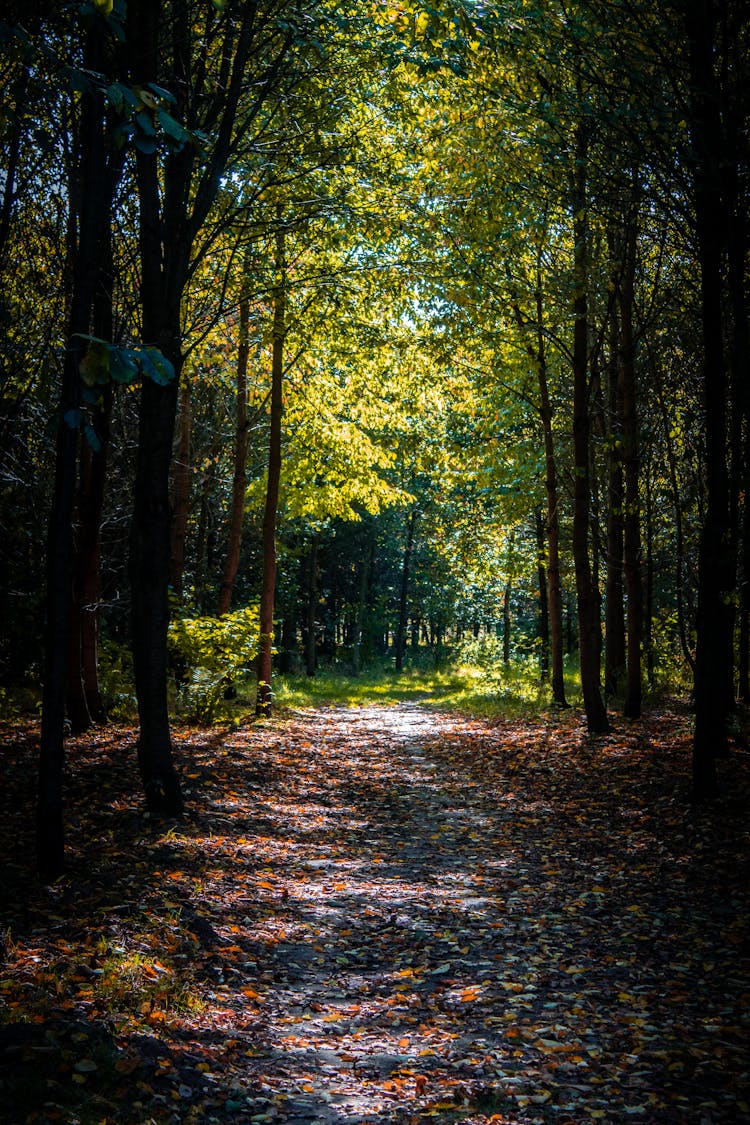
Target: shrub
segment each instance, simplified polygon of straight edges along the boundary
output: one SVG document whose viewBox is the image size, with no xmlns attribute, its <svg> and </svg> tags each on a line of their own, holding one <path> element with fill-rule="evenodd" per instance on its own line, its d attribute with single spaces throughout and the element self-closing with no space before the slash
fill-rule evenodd
<svg viewBox="0 0 750 1125">
<path fill-rule="evenodd" d="M 108 639 L 103 639 L 100 644 L 99 651 L 100 666 L 99 670 L 100 686 L 104 701 L 106 714 L 114 721 L 126 721 L 131 720 L 137 709 L 137 702 L 135 693 L 132 660 L 132 654 L 128 648 Z"/>
<path fill-rule="evenodd" d="M 257 607 L 246 607 L 222 617 L 186 617 L 174 619 L 169 628 L 169 647 L 174 666 L 179 669 L 178 689 L 182 704 L 189 718 L 209 725 L 214 719 L 217 706 L 229 687 L 248 671 L 259 650 L 259 613 Z"/>
</svg>

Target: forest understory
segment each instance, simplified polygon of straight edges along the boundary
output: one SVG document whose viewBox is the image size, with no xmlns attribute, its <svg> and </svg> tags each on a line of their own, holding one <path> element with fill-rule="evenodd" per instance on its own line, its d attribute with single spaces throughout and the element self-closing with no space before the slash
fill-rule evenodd
<svg viewBox="0 0 750 1125">
<path fill-rule="evenodd" d="M 0 830 L 6 863 L 0 1013 L 0 1120 L 8 1125 L 190 1123 L 398 1123 L 441 1122 L 582 1125 L 591 1121 L 710 1125 L 750 1121 L 750 979 L 748 958 L 750 755 L 740 748 L 720 764 L 721 796 L 703 807 L 690 802 L 690 715 L 655 709 L 639 724 L 617 720 L 612 735 L 590 738 L 577 711 L 518 720 L 472 720 L 404 702 L 396 706 L 332 707 L 226 729 L 177 729 L 176 749 L 187 791 L 188 813 L 183 824 L 152 826 L 139 804 L 133 728 L 113 727 L 69 743 L 67 874 L 50 888 L 35 883 L 32 814 L 37 730 L 6 727 L 1 734 L 4 777 Z"/>
</svg>

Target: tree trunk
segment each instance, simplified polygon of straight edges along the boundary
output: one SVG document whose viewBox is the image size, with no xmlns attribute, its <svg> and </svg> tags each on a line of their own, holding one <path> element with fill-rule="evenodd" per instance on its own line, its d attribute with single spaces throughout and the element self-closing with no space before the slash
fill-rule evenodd
<svg viewBox="0 0 750 1125">
<path fill-rule="evenodd" d="M 263 546 L 263 568 L 260 609 L 260 649 L 258 661 L 258 686 L 256 708 L 256 716 L 270 716 L 272 709 L 272 652 L 274 625 L 274 609 L 276 574 L 276 527 L 281 467 L 281 433 L 284 347 L 286 330 L 286 272 L 284 234 L 280 208 L 277 212 L 278 229 L 276 235 L 276 277 L 273 304 L 271 395 L 268 475 L 262 534 Z"/>
<path fill-rule="evenodd" d="M 102 403 L 94 412 L 93 425 L 102 448 L 94 451 L 85 439 L 80 443 L 79 464 L 79 485 L 75 526 L 76 551 L 73 571 L 69 662 L 66 706 L 73 733 L 86 730 L 92 722 L 99 724 L 106 723 L 106 710 L 99 682 L 99 624 L 101 535 L 101 518 L 105 493 L 107 448 L 111 413 L 112 389 L 110 384 L 102 390 Z M 108 340 L 112 335 L 95 330 L 96 334 Z"/>
<path fill-rule="evenodd" d="M 306 633 L 305 642 L 305 664 L 307 677 L 315 677 L 317 663 L 316 644 L 316 630 L 318 599 L 318 536 L 314 535 L 311 542 L 308 558 L 308 587 Z"/>
<path fill-rule="evenodd" d="M 572 198 L 574 244 L 574 302 L 573 385 L 574 489 L 573 553 L 575 569 L 578 611 L 580 673 L 588 729 L 590 733 L 606 733 L 610 728 L 602 698 L 600 680 L 601 634 L 598 593 L 593 584 L 590 554 L 590 429 L 588 355 L 588 317 L 587 124 L 583 122 L 576 127 L 575 161 Z"/>
<path fill-rule="evenodd" d="M 540 649 L 540 678 L 545 683 L 549 674 L 549 611 L 547 577 L 545 563 L 545 537 L 544 520 L 542 512 L 539 507 L 535 513 L 535 518 L 537 553 L 537 568 L 539 597 L 538 634 Z"/>
<path fill-rule="evenodd" d="M 37 812 L 37 858 L 40 875 L 47 881 L 56 878 L 64 868 L 63 783 L 65 699 L 69 651 L 70 594 L 73 566 L 73 542 L 71 533 L 76 482 L 76 457 L 79 437 L 78 418 L 81 401 L 81 379 L 79 366 L 86 348 L 84 337 L 89 334 L 95 282 L 101 257 L 103 236 L 110 218 L 106 202 L 105 112 L 102 95 L 91 90 L 82 93 L 79 142 L 81 199 L 78 248 L 74 266 L 67 345 L 64 358 L 52 501 L 47 532 L 46 574 L 47 578 L 45 652 Z M 84 46 L 84 65 L 99 73 L 104 71 L 105 32 L 102 18 L 92 20 Z"/>
<path fill-rule="evenodd" d="M 510 661 L 511 607 L 510 606 L 512 591 L 512 582 L 509 577 L 504 588 L 503 607 L 503 630 L 502 653 L 503 663 L 507 666 Z"/>
<path fill-rule="evenodd" d="M 365 546 L 365 550 L 360 565 L 358 595 L 352 652 L 352 671 L 354 676 L 359 676 L 361 669 L 361 655 L 368 593 L 374 553 L 374 538 L 370 535 Z"/>
<path fill-rule="evenodd" d="M 551 684 L 553 701 L 557 707 L 567 707 L 564 679 L 563 624 L 563 608 L 559 553 L 559 507 L 555 450 L 552 428 L 553 413 L 549 394 L 543 314 L 543 296 L 540 267 L 537 271 L 536 303 L 537 323 L 537 368 L 540 399 L 540 414 L 543 432 L 545 456 L 545 484 L 547 504 L 546 520 L 547 540 L 547 576 L 549 595 L 549 617 L 552 676 Z"/>
<path fill-rule="evenodd" d="M 636 227 L 633 219 L 626 233 L 625 257 L 620 294 L 621 369 L 622 373 L 623 437 L 625 492 L 624 539 L 624 563 L 627 599 L 627 676 L 623 714 L 629 718 L 640 718 L 642 701 L 641 647 L 642 640 L 643 600 L 641 565 L 641 550 L 638 425 L 633 324 L 634 285 L 636 262 Z"/>
<path fill-rule="evenodd" d="M 136 173 L 139 202 L 142 331 L 144 344 L 158 349 L 174 367 L 175 377 L 165 386 L 145 377 L 142 381 L 139 409 L 139 432 L 130 543 L 130 562 L 133 663 L 140 724 L 138 762 L 148 810 L 154 816 L 181 816 L 183 807 L 180 784 L 173 762 L 167 699 L 167 632 L 169 617 L 168 592 L 171 560 L 170 511 L 170 474 L 181 362 L 180 313 L 183 270 L 173 256 L 177 254 L 179 239 L 176 214 L 167 229 L 161 213 L 163 191 L 172 196 L 175 183 L 163 184 L 157 154 L 139 149 L 136 153 Z M 144 85 L 159 81 L 158 57 L 161 4 L 141 0 L 128 6 L 128 33 L 133 69 L 131 78 Z"/>
<path fill-rule="evenodd" d="M 694 152 L 693 175 L 696 232 L 701 279 L 702 330 L 704 354 L 703 385 L 706 450 L 706 508 L 700 543 L 699 564 L 697 637 L 694 687 L 695 701 L 695 725 L 692 766 L 692 784 L 694 799 L 708 799 L 717 793 L 716 757 L 727 753 L 726 700 L 728 598 L 732 592 L 726 583 L 732 560 L 728 559 L 729 509 L 726 430 L 728 380 L 724 353 L 721 298 L 722 288 L 722 249 L 726 244 L 726 233 L 721 206 L 721 143 L 722 127 L 714 65 L 716 42 L 715 7 L 697 0 L 688 7 L 688 27 L 691 92 L 690 121 Z"/>
<path fill-rule="evenodd" d="M 249 354 L 249 322 L 250 300 L 246 279 L 244 278 L 239 304 L 239 342 L 237 362 L 235 453 L 231 504 L 229 521 L 227 554 L 219 593 L 218 612 L 220 616 L 229 612 L 235 580 L 239 565 L 241 548 L 245 500 L 248 435 L 247 377 Z"/>
<path fill-rule="evenodd" d="M 170 570 L 170 585 L 177 598 L 181 600 L 183 595 L 187 528 L 189 512 L 191 469 L 191 383 L 186 379 L 181 386 L 179 395 L 177 448 L 172 470 L 173 519 L 172 524 Z"/>
<path fill-rule="evenodd" d="M 673 512 L 675 531 L 675 591 L 678 632 L 682 653 L 690 669 L 694 674 L 695 666 L 694 655 L 690 646 L 686 621 L 684 579 L 685 563 L 683 506 L 681 501 L 676 458 L 672 437 L 670 416 L 666 405 L 659 367 L 655 357 L 650 355 L 651 376 L 655 386 L 663 425 L 663 430 L 667 456 L 667 466 L 673 503 Z"/>
<path fill-rule="evenodd" d="M 622 391 L 619 326 L 616 306 L 613 302 L 611 313 L 609 362 L 607 368 L 608 507 L 607 516 L 607 574 L 605 628 L 605 693 L 607 697 L 617 696 L 624 672 L 626 659 L 623 572 L 623 512 L 624 508 L 622 446 Z M 614 236 L 610 234 L 610 252 L 615 286 L 619 284 L 618 248 Z"/>
<path fill-rule="evenodd" d="M 104 503 L 113 393 L 112 382 L 101 388 L 101 399 L 92 409 L 92 426 L 99 444 L 95 450 L 89 441 L 81 441 L 79 452 L 79 485 L 75 529 L 76 552 L 72 587 L 70 660 L 68 674 L 67 709 L 73 732 L 86 730 L 92 721 L 100 725 L 106 722 L 106 709 L 99 681 L 99 641 L 101 578 L 101 522 Z M 111 217 L 113 203 L 123 164 L 123 153 L 119 151 L 110 155 L 107 168 L 106 189 L 107 222 L 103 225 L 100 258 L 92 304 L 94 336 L 112 343 L 114 334 L 113 297 L 114 276 Z"/>
<path fill-rule="evenodd" d="M 407 520 L 406 537 L 402 564 L 398 622 L 395 643 L 395 671 L 402 671 L 406 644 L 406 633 L 408 622 L 408 603 L 410 572 L 417 515 L 416 510 L 412 509 Z"/>
</svg>

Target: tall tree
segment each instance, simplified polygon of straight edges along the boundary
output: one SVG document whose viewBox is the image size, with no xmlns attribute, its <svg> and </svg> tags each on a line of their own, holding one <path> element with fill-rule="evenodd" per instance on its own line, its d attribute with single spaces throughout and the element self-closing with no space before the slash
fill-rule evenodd
<svg viewBox="0 0 750 1125">
<path fill-rule="evenodd" d="M 132 83 L 140 90 L 152 91 L 153 112 L 146 103 L 136 119 L 136 132 L 142 329 L 143 339 L 160 350 L 176 376 L 168 382 L 142 382 L 130 559 L 131 570 L 134 668 L 140 720 L 139 765 L 149 809 L 155 815 L 181 815 L 182 797 L 173 761 L 167 702 L 167 640 L 170 551 L 169 477 L 180 373 L 182 364 L 181 303 L 191 271 L 195 241 L 201 232 L 204 252 L 210 241 L 205 227 L 230 163 L 251 144 L 253 128 L 277 87 L 281 67 L 296 32 L 284 2 L 261 11 L 257 5 L 231 0 L 219 7 L 207 0 L 132 0 L 127 11 Z M 155 136 L 157 123 L 175 142 L 162 161 Z M 175 98 L 178 121 L 157 101 L 164 88 Z"/>
<path fill-rule="evenodd" d="M 571 176 L 571 204 L 574 248 L 573 353 L 574 518 L 573 525 L 573 551 L 576 579 L 579 631 L 579 647 L 581 682 L 588 727 L 593 734 L 610 730 L 601 691 L 601 630 L 599 596 L 591 571 L 590 510 L 591 502 L 590 433 L 589 320 L 588 316 L 589 250 L 587 183 L 588 169 L 589 123 L 582 118 L 575 127 L 574 166 Z"/>
<path fill-rule="evenodd" d="M 102 268 L 109 225 L 111 196 L 107 186 L 108 143 L 104 92 L 97 82 L 87 82 L 81 95 L 77 174 L 80 182 L 77 249 L 74 265 L 58 421 L 53 494 L 47 533 L 47 610 L 37 813 L 37 855 L 40 874 L 50 880 L 60 874 L 64 865 L 63 783 L 65 701 L 70 643 L 71 610 L 70 599 L 74 552 L 71 532 L 75 499 L 77 455 L 82 396 L 81 366 L 87 353 L 86 340 L 90 334 L 96 282 Z M 106 74 L 110 28 L 103 14 L 95 12 L 83 34 L 82 69 L 97 76 Z"/>
<path fill-rule="evenodd" d="M 272 661 L 276 580 L 276 532 L 281 472 L 281 456 L 284 356 L 286 333 L 287 271 L 282 207 L 278 206 L 276 215 L 277 227 L 275 238 L 275 280 L 273 296 L 272 357 L 268 469 L 263 521 L 263 563 L 260 608 L 260 651 L 258 659 L 256 715 L 269 716 L 272 711 Z"/>
</svg>

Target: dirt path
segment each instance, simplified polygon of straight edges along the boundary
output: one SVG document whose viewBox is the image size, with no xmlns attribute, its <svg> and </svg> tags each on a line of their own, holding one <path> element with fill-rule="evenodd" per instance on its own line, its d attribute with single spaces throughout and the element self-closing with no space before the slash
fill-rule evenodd
<svg viewBox="0 0 750 1125">
<path fill-rule="evenodd" d="M 491 726 L 406 705 L 305 713 L 288 722 L 241 729 L 222 739 L 188 736 L 182 749 L 197 811 L 194 820 L 163 835 L 148 834 L 125 776 L 106 808 L 81 825 L 70 880 L 53 894 L 52 943 L 39 929 L 40 900 L 18 924 L 12 982 L 26 985 L 25 1002 L 44 1032 L 23 1042 L 6 1086 L 18 1108 L 2 1121 L 53 1121 L 79 1093 L 79 1122 L 264 1122 L 363 1125 L 367 1122 L 653 1122 L 713 1125 L 750 1121 L 747 1041 L 750 989 L 744 930 L 748 909 L 747 807 L 734 793 L 710 813 L 693 814 L 685 804 L 687 732 L 683 721 L 667 714 L 595 742 L 585 740 L 575 719 Z M 55 1049 L 44 1102 L 33 1103 L 17 1075 L 30 1060 L 38 1067 L 40 1041 Z M 100 781 L 101 758 L 118 770 L 116 738 L 96 751 L 73 785 L 79 808 Z M 51 979 L 38 981 L 25 958 L 35 948 Z"/>
</svg>

